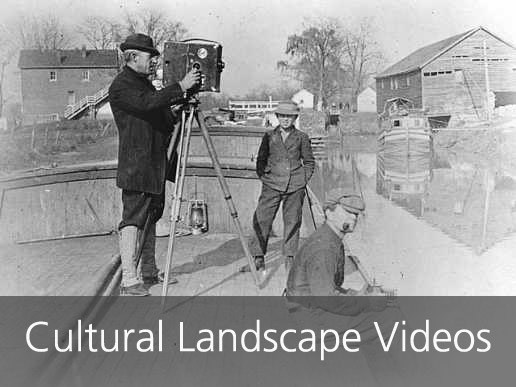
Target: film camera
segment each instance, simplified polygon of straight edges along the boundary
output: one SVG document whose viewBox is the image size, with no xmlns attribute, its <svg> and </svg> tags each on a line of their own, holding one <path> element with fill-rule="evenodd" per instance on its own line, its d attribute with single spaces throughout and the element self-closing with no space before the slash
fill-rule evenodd
<svg viewBox="0 0 516 387">
<path fill-rule="evenodd" d="M 220 92 L 220 75 L 224 67 L 224 63 L 222 60 L 222 46 L 218 43 L 210 40 L 194 39 L 177 42 L 170 41 L 165 42 L 163 56 L 163 82 L 165 86 L 180 80 L 193 68 L 197 68 L 201 73 L 201 83 L 196 91 L 201 92 L 205 91 L 216 92 Z"/>
</svg>

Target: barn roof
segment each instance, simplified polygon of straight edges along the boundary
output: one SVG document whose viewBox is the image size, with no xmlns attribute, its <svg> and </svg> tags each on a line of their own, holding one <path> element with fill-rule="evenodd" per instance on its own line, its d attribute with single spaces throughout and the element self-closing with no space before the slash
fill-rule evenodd
<svg viewBox="0 0 516 387">
<path fill-rule="evenodd" d="M 63 50 L 48 50 L 26 49 L 20 51 L 18 67 L 21 69 L 40 68 L 98 68 L 118 68 L 118 54 L 116 50 L 87 50 L 83 49 Z"/>
<path fill-rule="evenodd" d="M 359 94 L 361 94 L 365 92 L 369 89 L 371 89 L 372 92 L 376 93 L 376 86 L 372 84 L 370 85 L 369 85 L 360 92 Z"/>
<path fill-rule="evenodd" d="M 483 30 L 501 41 L 514 48 L 511 44 L 504 41 L 484 28 L 483 27 L 480 27 L 458 34 L 442 40 L 423 47 L 415 51 L 391 66 L 375 77 L 378 78 L 382 78 L 398 74 L 406 73 L 420 69 L 468 37 L 479 30 Z"/>
</svg>

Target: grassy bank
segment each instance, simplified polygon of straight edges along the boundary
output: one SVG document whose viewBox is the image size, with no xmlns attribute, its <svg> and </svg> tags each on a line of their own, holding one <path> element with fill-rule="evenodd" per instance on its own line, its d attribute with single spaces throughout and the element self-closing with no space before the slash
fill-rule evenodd
<svg viewBox="0 0 516 387">
<path fill-rule="evenodd" d="M 113 155 L 113 151 L 103 151 L 90 153 L 91 149 L 95 149 L 95 144 L 103 144 L 107 142 L 112 142 L 116 135 L 116 128 L 113 121 L 108 120 L 79 120 L 77 121 L 64 121 L 33 125 L 20 128 L 13 132 L 0 135 L 0 171 L 5 174 L 13 171 L 54 165 L 63 161 L 63 155 L 69 155 L 72 161 L 74 154 L 80 156 L 79 159 L 100 157 L 100 159 Z"/>
<path fill-rule="evenodd" d="M 336 128 L 332 127 L 327 133 L 331 135 L 337 134 L 338 136 L 339 131 L 344 135 L 374 135 L 378 133 L 377 113 L 362 112 L 364 113 L 357 113 L 341 114 L 338 127 Z M 326 134 L 325 125 L 325 113 L 309 110 L 301 112 L 300 119 L 300 128 L 310 134 Z"/>
</svg>

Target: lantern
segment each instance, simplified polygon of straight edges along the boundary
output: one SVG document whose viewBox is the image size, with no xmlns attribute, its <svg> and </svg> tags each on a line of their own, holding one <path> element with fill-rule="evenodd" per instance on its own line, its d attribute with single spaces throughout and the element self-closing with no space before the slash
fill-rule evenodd
<svg viewBox="0 0 516 387">
<path fill-rule="evenodd" d="M 189 201 L 188 210 L 188 223 L 191 229 L 193 235 L 200 235 L 208 230 L 207 215 L 207 206 L 204 200 L 194 199 Z"/>
<path fill-rule="evenodd" d="M 191 229 L 193 235 L 200 235 L 208 230 L 208 222 L 207 205 L 205 199 L 198 199 L 197 180 L 197 176 L 194 176 L 194 197 L 188 201 L 188 225 Z"/>
</svg>

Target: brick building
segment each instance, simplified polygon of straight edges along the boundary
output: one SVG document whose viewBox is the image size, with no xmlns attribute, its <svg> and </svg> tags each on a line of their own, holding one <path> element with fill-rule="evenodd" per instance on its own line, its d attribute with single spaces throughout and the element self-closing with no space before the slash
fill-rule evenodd
<svg viewBox="0 0 516 387">
<path fill-rule="evenodd" d="M 499 95 L 516 92 L 516 47 L 482 27 L 479 27 L 421 48 L 404 58 L 376 76 L 377 112 L 381 113 L 384 109 L 386 101 L 392 98 L 401 97 L 411 100 L 416 108 L 426 109 L 426 115 L 437 122 L 449 122 L 450 118 L 461 119 L 485 119 L 489 111 L 494 105 L 490 99 L 492 95 Z"/>
<path fill-rule="evenodd" d="M 104 96 L 95 107 L 106 100 L 108 93 L 103 91 L 111 82 L 119 70 L 118 55 L 116 50 L 88 50 L 84 48 L 71 50 L 21 50 L 18 66 L 21 72 L 22 110 L 24 123 L 30 123 L 54 120 L 58 120 L 64 117 L 65 110 L 73 108 L 96 95 Z"/>
</svg>

